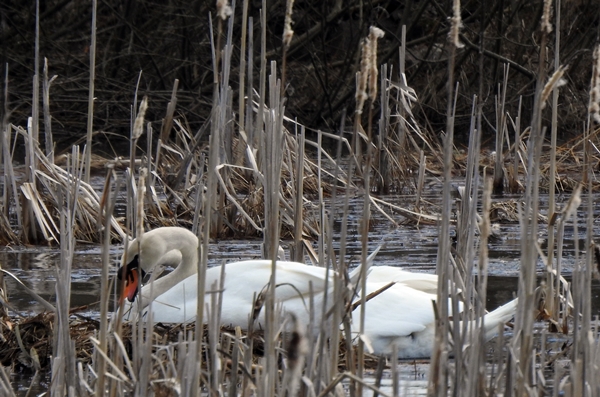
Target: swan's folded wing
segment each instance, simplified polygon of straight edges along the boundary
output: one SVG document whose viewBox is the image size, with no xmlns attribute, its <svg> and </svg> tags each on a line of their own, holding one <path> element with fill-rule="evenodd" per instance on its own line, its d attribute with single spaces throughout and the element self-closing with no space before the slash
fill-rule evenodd
<svg viewBox="0 0 600 397">
<path fill-rule="evenodd" d="M 403 284 L 407 286 L 427 293 L 436 294 L 437 292 L 438 276 L 434 274 L 424 273 L 418 273 L 406 271 L 398 267 L 388 266 L 373 266 L 367 278 L 367 282 L 371 283 L 388 282 L 394 282 Z"/>
<path fill-rule="evenodd" d="M 326 273 L 326 268 L 311 266 L 296 262 L 278 261 L 276 278 L 277 288 L 276 294 L 278 300 L 283 301 L 289 299 L 303 298 L 308 297 L 311 283 L 313 293 L 322 293 L 325 287 Z M 239 278 L 241 282 L 250 290 L 260 292 L 269 283 L 272 267 L 272 262 L 268 260 L 262 260 L 258 261 L 244 261 L 226 264 L 226 280 L 230 281 L 234 278 Z M 334 273 L 331 269 L 329 275 L 329 281 L 331 286 Z"/>
<path fill-rule="evenodd" d="M 366 302 L 365 333 L 376 335 L 383 338 L 392 337 L 408 336 L 416 332 L 422 331 L 435 321 L 432 303 L 436 296 L 413 289 L 401 284 L 396 284 Z M 353 313 L 353 329 L 358 332 L 358 322 L 360 310 L 360 305 Z M 375 291 L 382 287 L 385 283 L 367 283 L 367 293 Z"/>
</svg>

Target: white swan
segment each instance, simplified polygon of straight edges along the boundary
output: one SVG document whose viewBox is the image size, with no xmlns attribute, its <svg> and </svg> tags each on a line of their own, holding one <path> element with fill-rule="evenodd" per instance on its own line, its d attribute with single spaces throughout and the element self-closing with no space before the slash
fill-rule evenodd
<svg viewBox="0 0 600 397">
<path fill-rule="evenodd" d="M 399 358 L 429 357 L 433 346 L 435 320 L 431 301 L 436 299 L 437 275 L 409 272 L 386 266 L 371 267 L 367 279 L 367 294 L 378 290 L 391 281 L 396 282 L 393 286 L 366 303 L 366 319 L 363 337 L 369 342 L 375 354 L 391 355 L 393 342 L 397 344 Z M 195 320 L 197 303 L 198 238 L 186 229 L 175 227 L 163 227 L 148 232 L 130 243 L 122 262 L 123 266 L 119 273 L 124 272 L 128 282 L 123 294 L 130 302 L 135 300 L 138 286 L 137 281 L 138 274 L 154 270 L 159 264 L 176 266 L 173 272 L 144 286 L 140 292 L 143 315 L 147 315 L 150 302 L 152 302 L 152 314 L 154 322 L 184 323 Z M 276 299 L 285 311 L 292 312 L 304 324 L 309 324 L 311 317 L 309 307 L 311 282 L 315 312 L 313 322 L 315 330 L 321 325 L 321 309 L 327 281 L 328 288 L 332 288 L 334 272 L 330 272 L 328 280 L 324 268 L 309 266 L 295 262 L 277 261 L 277 280 Z M 269 281 L 271 273 L 271 260 L 251 260 L 224 264 L 225 277 L 222 298 L 221 324 L 239 326 L 246 328 L 253 303 L 254 294 L 262 291 Z M 485 316 L 485 338 L 490 339 L 498 329 L 498 325 L 510 320 L 518 303 L 515 299 Z M 207 293 L 206 300 L 210 307 L 210 299 L 219 295 L 210 292 L 214 284 L 219 285 L 222 269 L 222 265 L 207 269 L 205 284 Z M 354 313 L 352 330 L 358 330 L 358 308 Z M 360 271 L 359 267 L 351 272 L 351 280 L 355 283 Z M 264 324 L 264 318 L 259 316 L 259 323 Z M 127 305 L 135 311 L 137 305 Z M 373 259 L 373 253 L 369 258 L 369 264 Z"/>
<path fill-rule="evenodd" d="M 135 300 L 138 286 L 137 281 L 138 274 L 151 271 L 159 265 L 170 265 L 177 266 L 171 273 L 144 286 L 141 291 L 141 304 L 144 309 L 142 314 L 147 315 L 148 307 L 151 302 L 153 321 L 158 322 L 181 323 L 195 321 L 197 304 L 198 238 L 193 233 L 183 228 L 175 227 L 162 227 L 145 233 L 140 237 L 130 242 L 127 253 L 123 256 L 121 272 L 125 271 L 128 282 L 123 294 L 131 302 Z M 294 313 L 299 321 L 306 325 L 310 323 L 311 287 L 315 311 L 313 323 L 317 329 L 321 324 L 322 305 L 326 287 L 333 292 L 334 271 L 330 271 L 327 278 L 326 268 L 310 266 L 295 262 L 277 261 L 276 287 L 276 300 L 285 311 Z M 248 317 L 253 307 L 253 297 L 266 287 L 270 280 L 272 262 L 268 260 L 251 260 L 224 264 L 225 279 L 222 294 L 221 324 L 246 328 L 248 324 Z M 219 289 L 222 266 L 207 268 L 205 281 L 206 301 L 210 307 L 211 296 L 217 299 L 218 293 L 214 293 L 214 285 Z M 351 277 L 358 277 L 359 269 L 352 271 Z M 137 305 L 128 305 L 135 312 Z M 259 317 L 259 323 L 263 323 L 265 317 Z M 204 319 L 208 319 L 205 311 Z"/>
<path fill-rule="evenodd" d="M 377 270 L 380 267 L 373 267 L 367 278 L 366 294 L 369 294 L 379 290 L 393 281 L 397 282 L 390 287 L 366 302 L 365 321 L 365 327 L 362 336 L 372 353 L 380 355 L 391 355 L 393 351 L 393 344 L 397 346 L 398 359 L 431 357 L 435 336 L 435 318 L 432 301 L 437 300 L 437 293 L 431 293 L 433 281 L 437 286 L 437 275 L 412 273 L 393 268 Z M 512 318 L 515 312 L 518 300 L 514 299 L 484 316 L 485 341 L 492 339 L 498 331 L 498 327 Z M 360 305 L 353 313 L 352 330 L 355 332 L 359 330 Z"/>
</svg>

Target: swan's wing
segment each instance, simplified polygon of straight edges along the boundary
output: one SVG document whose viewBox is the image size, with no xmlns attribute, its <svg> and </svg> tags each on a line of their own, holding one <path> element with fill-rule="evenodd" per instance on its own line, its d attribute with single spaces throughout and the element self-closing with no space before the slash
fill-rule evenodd
<svg viewBox="0 0 600 397">
<path fill-rule="evenodd" d="M 272 262 L 268 260 L 254 260 L 229 263 L 225 265 L 225 280 L 223 293 L 222 322 L 226 324 L 247 324 L 248 315 L 254 306 L 253 297 L 265 290 L 271 278 Z M 302 316 L 302 323 L 308 323 L 308 310 L 311 301 L 309 288 L 311 284 L 315 297 L 315 303 L 320 306 L 326 279 L 326 269 L 293 262 L 277 261 L 276 290 L 276 300 L 283 305 L 284 310 L 292 312 L 298 316 Z M 330 285 L 331 287 L 334 272 L 330 270 Z"/>
<path fill-rule="evenodd" d="M 434 274 L 413 272 L 403 270 L 402 268 L 390 266 L 373 266 L 368 276 L 368 281 L 377 282 L 388 282 L 392 281 L 399 282 L 403 282 L 413 280 L 423 280 L 437 284 L 438 276 Z"/>
<path fill-rule="evenodd" d="M 407 287 L 401 284 L 396 284 L 373 298 L 366 303 L 365 332 L 371 338 L 393 338 L 403 336 L 408 336 L 414 333 L 422 331 L 435 321 L 432 303 L 436 296 Z M 353 313 L 353 330 L 358 331 L 360 311 L 360 305 Z M 386 283 L 367 283 L 367 294 L 383 287 Z"/>
<path fill-rule="evenodd" d="M 437 293 L 438 276 L 434 274 L 409 272 L 397 267 L 387 266 L 373 266 L 367 278 L 367 282 L 373 282 L 377 283 L 382 282 L 394 282 L 403 284 L 411 288 L 428 293 L 433 294 Z"/>
<path fill-rule="evenodd" d="M 309 295 L 309 286 L 312 282 L 312 290 L 316 293 L 324 292 L 326 276 L 326 269 L 295 262 L 277 261 L 277 270 L 276 279 L 277 287 L 276 294 L 278 300 L 282 301 Z M 226 279 L 226 289 L 234 289 L 241 288 L 247 291 L 255 292 L 259 293 L 266 287 L 270 280 L 272 266 L 272 262 L 268 260 L 253 260 L 229 263 L 225 265 Z M 334 272 L 330 269 L 329 276 L 331 284 L 333 278 Z"/>
</svg>

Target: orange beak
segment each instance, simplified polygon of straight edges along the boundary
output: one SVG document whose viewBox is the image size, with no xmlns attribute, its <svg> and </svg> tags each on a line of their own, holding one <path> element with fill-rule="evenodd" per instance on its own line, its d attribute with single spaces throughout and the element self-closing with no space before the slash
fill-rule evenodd
<svg viewBox="0 0 600 397">
<path fill-rule="evenodd" d="M 128 302 L 133 302 L 137 296 L 138 290 L 138 286 L 140 282 L 140 273 L 142 278 L 144 277 L 145 273 L 143 269 L 138 269 L 138 264 L 136 257 L 132 262 L 127 265 L 122 267 L 118 270 L 117 275 L 119 280 L 125 280 L 122 292 L 119 301 L 119 305 L 127 298 Z"/>
<path fill-rule="evenodd" d="M 127 272 L 126 276 L 125 285 L 123 289 L 119 303 L 122 303 L 126 297 L 129 302 L 134 301 L 138 291 L 138 284 L 139 274 L 136 268 L 132 269 L 127 269 L 126 272 Z"/>
</svg>

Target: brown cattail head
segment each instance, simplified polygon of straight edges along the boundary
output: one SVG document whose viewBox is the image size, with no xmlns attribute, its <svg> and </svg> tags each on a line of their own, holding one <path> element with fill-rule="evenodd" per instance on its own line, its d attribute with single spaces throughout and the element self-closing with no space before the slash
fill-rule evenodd
<svg viewBox="0 0 600 397">
<path fill-rule="evenodd" d="M 217 0 L 216 4 L 217 16 L 223 20 L 232 15 L 233 11 L 230 5 L 229 4 L 228 0 Z"/>
<path fill-rule="evenodd" d="M 284 23 L 283 38 L 283 43 L 285 50 L 289 49 L 289 48 L 294 32 L 291 27 L 293 22 L 292 20 L 292 16 L 294 0 L 287 0 L 286 12 L 285 17 Z"/>
<path fill-rule="evenodd" d="M 369 94 L 369 98 L 373 101 L 375 100 L 377 95 L 378 79 L 377 45 L 378 43 L 378 39 L 384 37 L 384 32 L 380 29 L 371 25 L 369 35 L 369 42 L 371 46 L 370 56 L 369 75 Z"/>
<path fill-rule="evenodd" d="M 146 191 L 147 168 L 143 167 L 140 170 L 136 195 L 136 235 L 138 238 L 141 237 L 144 232 L 144 226 L 143 228 L 145 214 L 144 209 L 144 199 Z"/>
<path fill-rule="evenodd" d="M 589 108 L 588 110 L 592 119 L 598 124 L 600 124 L 600 44 L 595 49 L 593 55 L 593 68 L 591 82 L 590 93 Z"/>
<path fill-rule="evenodd" d="M 542 17 L 542 31 L 546 33 L 550 33 L 552 30 L 552 24 L 550 23 L 551 11 L 552 0 L 545 0 L 544 5 Z"/>
<path fill-rule="evenodd" d="M 566 69 L 564 66 L 560 66 L 554 73 L 544 87 L 541 98 L 541 108 L 544 108 L 551 92 L 555 89 L 566 84 L 566 81 L 562 77 Z"/>
<path fill-rule="evenodd" d="M 139 138 L 142 135 L 143 131 L 145 113 L 147 109 L 148 103 L 148 99 L 145 95 L 140 104 L 138 113 L 135 120 L 134 125 L 132 137 L 134 140 Z"/>
<path fill-rule="evenodd" d="M 449 36 L 450 42 L 457 48 L 461 48 L 465 45 L 461 43 L 459 39 L 459 32 L 462 25 L 461 14 L 460 10 L 461 8 L 460 4 L 460 0 L 453 0 L 453 15 L 451 18 L 451 26 Z"/>
<path fill-rule="evenodd" d="M 356 114 L 362 114 L 365 102 L 367 98 L 367 94 L 366 94 L 368 82 L 368 77 L 370 54 L 370 46 L 368 42 L 369 38 L 368 37 L 363 40 L 362 47 L 361 55 L 360 70 L 357 74 L 357 86 L 355 98 L 356 98 Z"/>
<path fill-rule="evenodd" d="M 357 74 L 356 109 L 356 114 L 362 114 L 365 102 L 367 98 L 374 100 L 377 94 L 377 78 L 378 74 L 377 55 L 377 40 L 383 36 L 384 32 L 379 28 L 372 26 L 367 37 L 362 41 L 361 55 L 360 70 Z M 367 96 L 367 89 L 369 93 Z"/>
</svg>

